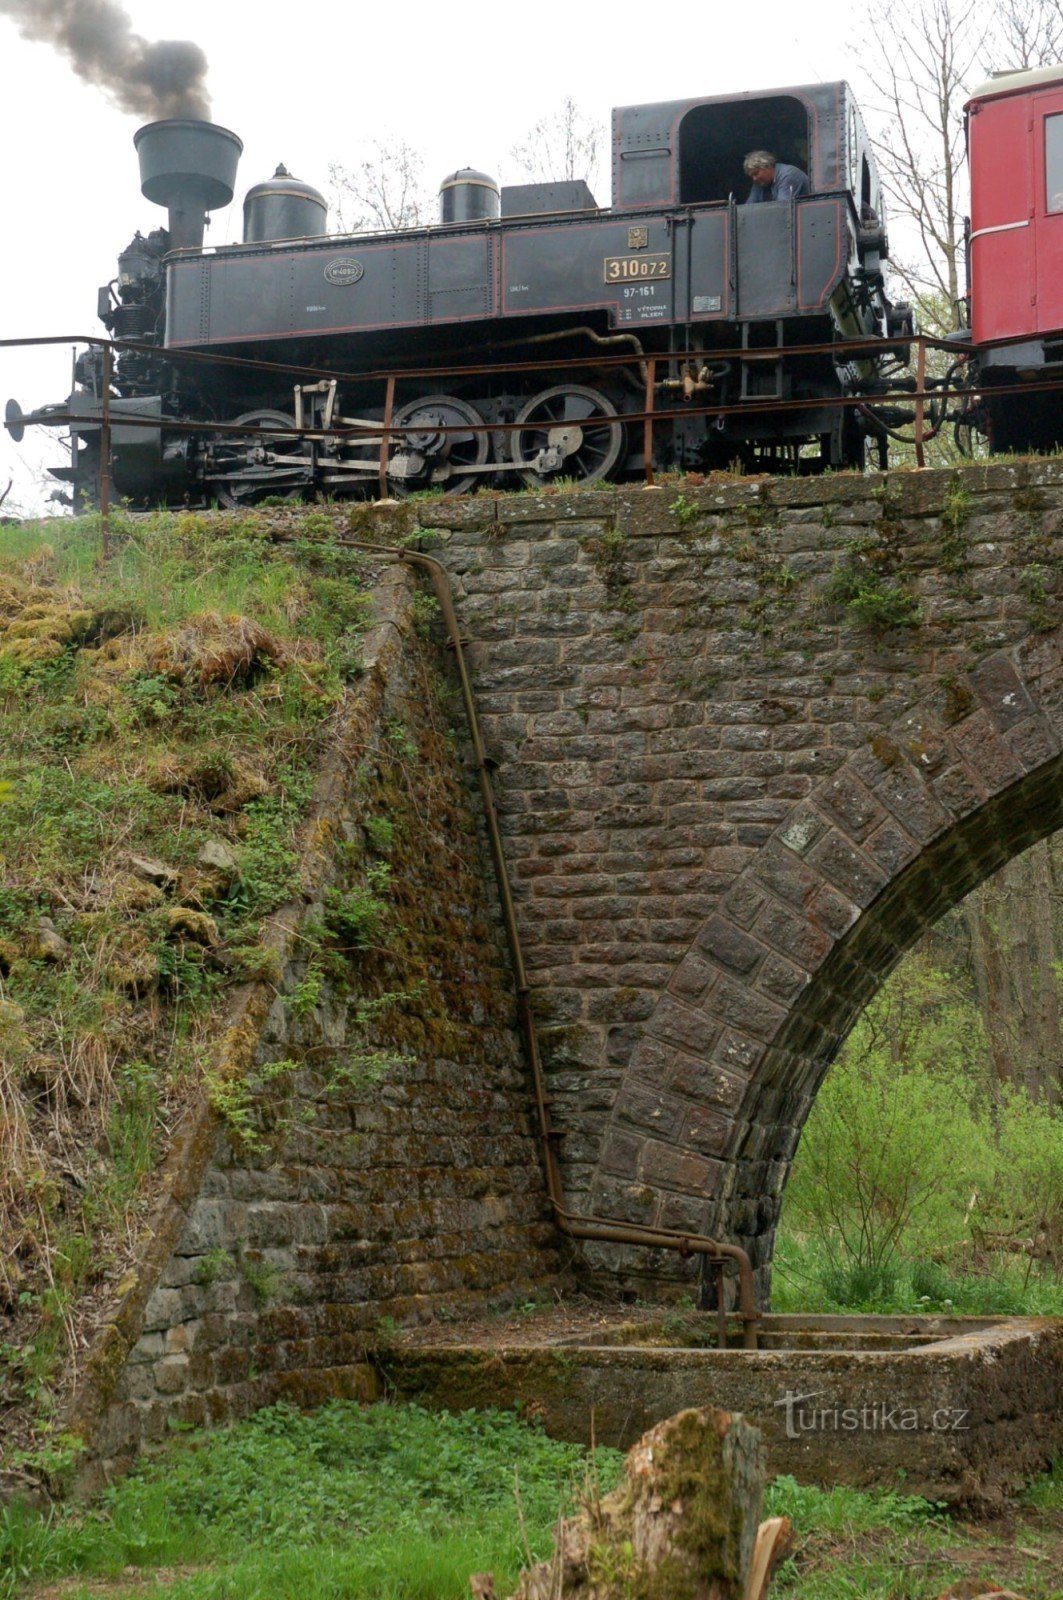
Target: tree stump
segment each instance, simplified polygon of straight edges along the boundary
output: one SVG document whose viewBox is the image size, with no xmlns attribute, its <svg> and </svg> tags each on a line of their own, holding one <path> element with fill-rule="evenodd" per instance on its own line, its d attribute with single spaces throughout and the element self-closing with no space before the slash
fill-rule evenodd
<svg viewBox="0 0 1063 1600">
<path fill-rule="evenodd" d="M 738 1416 L 710 1408 L 685 1410 L 648 1431 L 628 1454 L 624 1481 L 607 1497 L 590 1496 L 579 1514 L 559 1525 L 553 1558 L 524 1572 L 512 1600 L 744 1600 L 759 1520 L 764 1479 L 761 1433 Z"/>
</svg>

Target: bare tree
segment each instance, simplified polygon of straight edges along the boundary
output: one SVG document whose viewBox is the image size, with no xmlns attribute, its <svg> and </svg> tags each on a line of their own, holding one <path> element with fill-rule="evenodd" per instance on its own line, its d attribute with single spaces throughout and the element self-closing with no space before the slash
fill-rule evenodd
<svg viewBox="0 0 1063 1600">
<path fill-rule="evenodd" d="M 1061 1031 L 1058 961 L 1060 899 L 1057 888 L 1056 863 L 1061 841 L 1058 834 L 1052 841 L 1043 841 L 1009 862 L 964 901 L 959 914 L 968 935 L 968 958 L 975 996 L 982 1015 L 994 1081 L 999 1085 L 1024 1089 L 1032 1099 L 1058 1105 L 1063 1078 L 1060 1065 Z"/>
<path fill-rule="evenodd" d="M 557 182 L 583 179 L 593 191 L 598 174 L 599 152 L 604 143 L 604 131 L 599 123 L 587 116 L 571 97 L 566 97 L 557 108 L 540 119 L 522 140 L 510 149 L 510 158 L 521 173 L 534 182 Z"/>
<path fill-rule="evenodd" d="M 1007 0 L 997 9 L 994 33 L 999 48 L 998 60 L 989 65 L 998 70 L 1008 67 L 1016 70 L 1029 69 L 1063 60 L 1063 0 Z"/>
<path fill-rule="evenodd" d="M 870 108 L 876 130 L 872 135 L 884 185 L 894 214 L 913 226 L 919 251 L 893 258 L 893 269 L 919 302 L 937 296 L 949 309 L 951 326 L 958 326 L 964 213 L 960 174 L 964 148 L 962 114 L 964 91 L 978 70 L 983 39 L 977 35 L 981 0 L 915 0 L 899 33 L 892 30 L 888 0 L 871 0 L 871 24 L 893 38 L 892 48 L 866 70 L 878 100 Z"/>
<path fill-rule="evenodd" d="M 341 229 L 352 233 L 370 230 L 396 231 L 425 224 L 431 215 L 432 203 L 425 185 L 422 155 L 403 140 L 380 139 L 373 144 L 370 155 L 352 169 L 334 162 L 329 167 L 333 204 Z"/>
</svg>

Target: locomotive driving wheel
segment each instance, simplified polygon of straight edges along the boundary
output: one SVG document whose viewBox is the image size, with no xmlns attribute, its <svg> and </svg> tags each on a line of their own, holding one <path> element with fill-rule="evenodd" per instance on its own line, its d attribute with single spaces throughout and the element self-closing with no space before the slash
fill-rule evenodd
<svg viewBox="0 0 1063 1600">
<path fill-rule="evenodd" d="M 518 425 L 510 435 L 511 460 L 518 465 L 521 481 L 536 489 L 554 477 L 570 477 L 583 484 L 605 478 L 620 461 L 624 447 L 624 429 L 617 417 L 616 409 L 605 395 L 590 387 L 579 385 L 559 385 L 538 393 L 523 406 L 516 419 Z"/>
<path fill-rule="evenodd" d="M 449 495 L 466 492 L 476 487 L 485 474 L 466 470 L 483 465 L 488 459 L 490 440 L 483 418 L 473 406 L 460 398 L 443 394 L 434 394 L 410 403 L 398 410 L 393 419 L 394 424 L 412 430 L 395 436 L 388 473 L 391 490 L 400 495 L 440 484 Z"/>
<path fill-rule="evenodd" d="M 310 440 L 273 430 L 295 429 L 295 418 L 279 411 L 264 409 L 248 412 L 236 418 L 234 426 L 245 427 L 254 438 L 245 438 L 234 433 L 221 435 L 212 445 L 212 458 L 207 480 L 220 505 L 231 509 L 246 506 L 269 494 L 296 500 L 313 479 L 313 449 Z"/>
</svg>

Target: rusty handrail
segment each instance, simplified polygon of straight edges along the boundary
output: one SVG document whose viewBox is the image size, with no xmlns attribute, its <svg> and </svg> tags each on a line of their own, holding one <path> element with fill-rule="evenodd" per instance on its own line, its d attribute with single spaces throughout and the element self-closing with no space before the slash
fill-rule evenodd
<svg viewBox="0 0 1063 1600">
<path fill-rule="evenodd" d="M 738 1314 L 743 1324 L 743 1346 L 751 1351 L 757 1348 L 756 1326 L 762 1315 L 756 1303 L 752 1265 L 745 1249 L 701 1235 L 572 1212 L 566 1202 L 554 1144 L 558 1135 L 551 1123 L 543 1073 L 512 889 L 506 864 L 490 772 L 448 574 L 440 562 L 427 554 L 371 541 L 340 538 L 334 543 L 391 556 L 426 572 L 434 590 L 454 654 L 476 766 L 493 867 L 500 900 L 517 998 L 522 1035 L 532 1074 L 539 1131 L 549 1199 L 559 1230 L 573 1238 L 674 1250 L 684 1256 L 698 1254 L 715 1261 L 735 1260 L 739 1273 Z"/>
<path fill-rule="evenodd" d="M 527 374 L 585 366 L 586 356 L 519 362 L 507 360 L 468 365 L 345 372 L 326 367 L 266 361 L 85 334 L 0 339 L 0 349 L 81 344 L 102 350 L 100 419 L 52 408 L 47 416 L 27 415 L 26 424 L 79 427 L 98 425 L 101 431 L 100 491 L 101 537 L 105 548 L 109 532 L 110 490 L 110 451 L 107 447 L 114 424 L 110 379 L 115 354 L 130 350 L 169 363 L 203 364 L 285 376 L 385 384 L 385 420 L 330 428 L 278 427 L 270 430 L 277 438 L 354 438 L 380 435 L 378 479 L 382 494 L 387 488 L 386 464 L 393 438 L 416 430 L 416 424 L 396 424 L 393 419 L 395 385 L 429 377 L 435 380 L 476 375 Z M 925 463 L 924 447 L 942 425 L 926 426 L 926 405 L 932 391 L 927 389 L 926 352 L 930 347 L 961 357 L 975 353 L 971 343 L 916 332 L 891 341 L 871 337 L 797 345 L 785 349 L 787 358 L 829 354 L 842 360 L 882 351 L 892 343 L 917 346 L 917 367 L 913 389 L 890 388 L 874 395 L 838 395 L 826 400 L 770 398 L 713 405 L 684 401 L 679 408 L 657 405 L 655 378 L 661 362 L 686 360 L 684 353 L 594 354 L 594 366 L 608 369 L 638 367 L 644 379 L 644 410 L 593 414 L 585 421 L 642 428 L 644 479 L 648 486 L 654 483 L 652 440 L 654 423 L 682 418 L 795 413 L 827 403 L 832 407 L 860 409 L 897 402 L 913 406 L 914 444 L 917 466 Z M 246 434 L 248 430 L 234 423 L 193 421 L 188 419 L 121 415 L 123 429 L 169 428 L 178 433 Z M 971 399 L 991 391 L 996 396 L 1059 392 L 1059 378 L 1030 383 L 980 385 L 939 392 L 944 400 L 950 392 Z M 759 362 L 778 359 L 778 349 L 738 350 L 725 347 L 696 352 L 699 359 Z M 436 425 L 434 432 L 514 433 L 528 424 L 487 420 Z"/>
</svg>

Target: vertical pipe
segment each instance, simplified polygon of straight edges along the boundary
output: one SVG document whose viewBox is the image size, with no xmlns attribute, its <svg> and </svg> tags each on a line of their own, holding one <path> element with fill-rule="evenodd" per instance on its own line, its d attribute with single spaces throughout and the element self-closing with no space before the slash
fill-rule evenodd
<svg viewBox="0 0 1063 1600">
<path fill-rule="evenodd" d="M 383 429 L 380 448 L 379 467 L 379 493 L 382 500 L 388 497 L 387 473 L 390 444 L 390 432 L 394 408 L 395 378 L 393 374 L 388 376 L 386 383 Z"/>
<path fill-rule="evenodd" d="M 651 356 L 646 363 L 643 440 L 645 484 L 648 488 L 654 485 L 653 465 L 653 413 L 656 377 L 656 358 Z"/>
<path fill-rule="evenodd" d="M 727 1328 L 725 1282 L 723 1263 L 722 1260 L 716 1263 L 717 1326 L 717 1337 L 718 1347 L 721 1351 L 727 1348 Z"/>
<path fill-rule="evenodd" d="M 100 454 L 99 477 L 99 496 L 101 543 L 101 560 L 107 560 L 109 556 L 109 526 L 111 491 L 111 471 L 110 467 L 111 437 L 110 391 L 112 375 L 113 350 L 110 343 L 104 343 L 102 351 Z"/>
<path fill-rule="evenodd" d="M 917 381 L 915 407 L 915 450 L 917 467 L 921 468 L 925 466 L 924 444 L 924 420 L 926 365 L 926 349 L 925 340 L 920 335 L 917 346 Z"/>
</svg>

